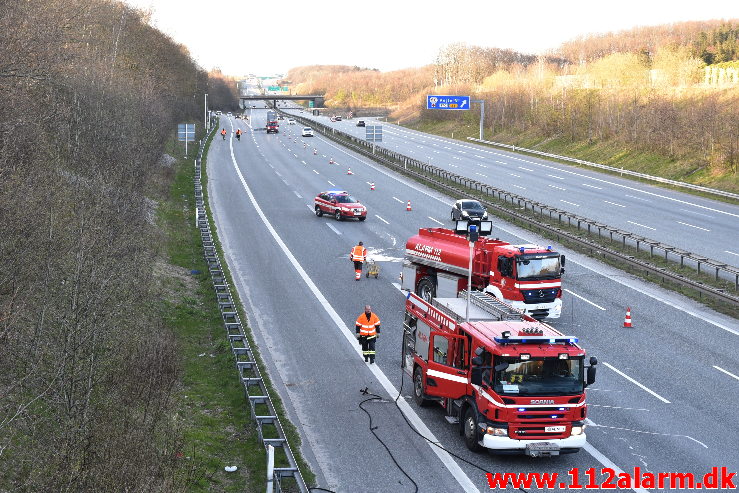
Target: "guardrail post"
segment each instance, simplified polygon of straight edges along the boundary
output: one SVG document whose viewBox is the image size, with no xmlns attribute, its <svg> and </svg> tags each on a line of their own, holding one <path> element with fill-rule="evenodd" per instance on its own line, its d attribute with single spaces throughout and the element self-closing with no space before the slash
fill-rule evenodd
<svg viewBox="0 0 739 493">
<path fill-rule="evenodd" d="M 273 493 L 274 487 L 274 447 L 271 445 L 267 445 L 267 482 L 266 493 Z"/>
</svg>

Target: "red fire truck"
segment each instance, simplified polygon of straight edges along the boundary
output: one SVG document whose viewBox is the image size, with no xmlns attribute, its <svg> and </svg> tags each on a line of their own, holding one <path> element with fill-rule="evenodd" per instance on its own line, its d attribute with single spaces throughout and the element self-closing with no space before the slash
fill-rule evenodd
<svg viewBox="0 0 739 493">
<path fill-rule="evenodd" d="M 585 421 L 586 416 L 585 387 L 595 382 L 597 359 L 591 356 L 589 366 L 585 366 L 585 351 L 577 344 L 578 338 L 564 335 L 548 325 L 524 314 L 487 294 L 475 291 L 470 293 L 469 322 L 465 322 L 468 292 L 463 291 L 460 298 L 434 298 L 431 303 L 412 293 L 407 296 L 404 329 L 402 367 L 413 379 L 413 394 L 417 405 L 424 406 L 436 401 L 445 409 L 447 422 L 458 425 L 468 448 L 473 451 L 489 449 L 498 453 L 517 453 L 540 457 L 576 452 L 586 444 Z"/>
<path fill-rule="evenodd" d="M 565 257 L 552 250 L 551 246 L 545 247 L 529 244 L 515 245 L 496 239 L 481 237 L 474 243 L 472 270 L 472 289 L 486 292 L 537 319 L 560 317 L 562 305 L 561 275 L 564 271 Z M 456 297 L 458 292 L 467 288 L 470 253 L 469 242 L 465 237 L 445 228 L 422 228 L 417 235 L 412 236 L 407 242 L 402 274 L 402 288 L 416 293 L 428 301 L 435 297 Z"/>
</svg>

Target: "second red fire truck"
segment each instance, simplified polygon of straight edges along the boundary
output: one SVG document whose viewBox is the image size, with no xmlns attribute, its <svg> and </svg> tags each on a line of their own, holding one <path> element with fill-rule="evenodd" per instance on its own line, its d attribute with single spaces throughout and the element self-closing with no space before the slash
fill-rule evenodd
<svg viewBox="0 0 739 493">
<path fill-rule="evenodd" d="M 537 319 L 560 317 L 562 306 L 561 276 L 564 271 L 565 257 L 548 247 L 527 244 L 515 245 L 496 239 L 481 237 L 474 243 L 472 269 L 472 289 L 486 292 L 506 303 Z M 456 297 L 457 293 L 467 288 L 470 252 L 469 243 L 465 237 L 445 228 L 423 228 L 407 241 L 402 274 L 402 288 L 416 293 L 428 301 L 435 297 Z"/>
<path fill-rule="evenodd" d="M 499 453 L 516 453 L 539 457 L 576 452 L 586 444 L 585 425 L 587 411 L 584 388 L 595 381 L 597 359 L 591 356 L 588 367 L 585 362 L 585 351 L 577 344 L 578 338 L 564 335 L 545 323 L 536 320 L 484 293 L 472 291 L 468 310 L 465 290 L 460 298 L 434 298 L 430 303 L 413 293 L 408 294 L 405 314 L 402 367 L 413 379 L 413 393 L 416 403 L 423 406 L 436 402 L 445 408 L 447 421 L 458 425 L 468 448 L 473 451 L 489 449 Z M 470 322 L 464 322 L 468 312 Z"/>
</svg>

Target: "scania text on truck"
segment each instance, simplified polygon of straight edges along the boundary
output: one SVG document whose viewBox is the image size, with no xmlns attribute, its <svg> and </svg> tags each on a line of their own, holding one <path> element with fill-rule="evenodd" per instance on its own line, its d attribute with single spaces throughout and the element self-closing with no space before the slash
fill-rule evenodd
<svg viewBox="0 0 739 493">
<path fill-rule="evenodd" d="M 520 454 L 541 457 L 577 452 L 586 444 L 585 419 L 587 415 L 584 388 L 595 381 L 597 359 L 591 356 L 589 366 L 585 366 L 585 351 L 577 344 L 578 338 L 564 335 L 550 326 L 524 314 L 487 294 L 473 291 L 470 298 L 469 322 L 465 322 L 466 298 L 435 298 L 429 303 L 413 293 L 407 294 L 401 367 L 413 378 L 413 394 L 415 402 L 422 407 L 437 401 L 444 408 L 447 422 L 458 426 L 468 448 L 473 451 L 488 449 L 497 453 Z"/>
<path fill-rule="evenodd" d="M 565 257 L 548 247 L 527 244 L 515 245 L 496 239 L 481 237 L 474 243 L 472 270 L 472 289 L 485 292 L 537 319 L 560 317 L 562 306 L 561 276 L 564 271 Z M 402 273 L 402 289 L 414 292 L 427 301 L 435 297 L 456 297 L 458 292 L 467 288 L 470 252 L 469 243 L 465 237 L 445 228 L 423 228 L 407 241 Z"/>
</svg>

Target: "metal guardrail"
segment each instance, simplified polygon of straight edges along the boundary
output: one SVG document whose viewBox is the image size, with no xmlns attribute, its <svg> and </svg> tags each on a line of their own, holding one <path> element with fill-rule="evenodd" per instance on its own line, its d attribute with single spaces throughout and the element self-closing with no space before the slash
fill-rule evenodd
<svg viewBox="0 0 739 493">
<path fill-rule="evenodd" d="M 607 235 L 612 242 L 614 234 L 621 237 L 621 244 L 635 247 L 639 251 L 648 248 L 652 257 L 655 250 L 662 250 L 665 260 L 680 261 L 680 265 L 696 268 L 699 273 L 709 267 L 715 270 L 715 278 L 733 278 L 735 291 L 739 291 L 739 269 L 722 262 L 694 254 L 666 244 L 543 204 L 473 179 L 458 175 L 342 132 L 316 121 L 290 114 L 306 126 L 310 126 L 327 137 L 349 148 L 386 166 L 430 182 L 453 195 L 465 194 L 469 191 L 461 187 L 480 192 L 526 211 L 530 208 L 533 213 L 572 226 L 576 225 L 578 229 L 597 230 L 599 235 Z M 739 298 L 700 282 L 655 266 L 626 254 L 602 246 L 589 240 L 519 213 L 496 203 L 484 201 L 487 206 L 519 221 L 566 239 L 601 255 L 626 263 L 646 272 L 696 290 L 700 293 L 708 295 L 734 305 L 739 305 Z M 435 180 L 432 177 L 459 185 L 460 189 Z"/>
<path fill-rule="evenodd" d="M 630 170 L 605 165 L 578 159 L 566 156 L 562 156 L 512 145 L 468 137 L 467 139 L 471 141 L 482 143 L 499 147 L 509 148 L 513 151 L 519 151 L 546 157 L 601 169 L 657 182 L 670 185 L 694 190 L 739 200 L 739 194 L 701 186 L 646 174 Z"/>
<path fill-rule="evenodd" d="M 206 139 L 201 142 L 195 162 L 194 188 L 196 207 L 196 223 L 200 233 L 204 251 L 204 255 L 209 271 L 225 329 L 252 418 L 256 422 L 258 435 L 266 450 L 270 446 L 284 450 L 288 467 L 273 467 L 273 477 L 267 480 L 268 487 L 271 485 L 277 493 L 281 491 L 280 481 L 286 477 L 294 478 L 301 493 L 308 493 L 309 489 L 306 485 L 293 454 L 264 382 L 253 351 L 246 336 L 229 284 L 225 276 L 210 227 L 203 194 L 201 161 Z"/>
</svg>

